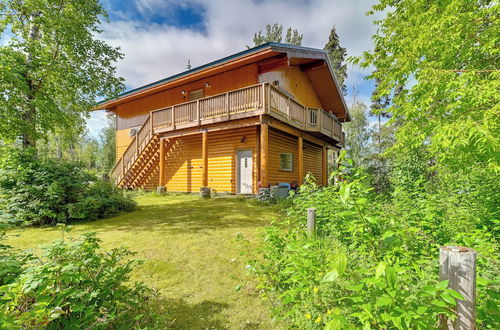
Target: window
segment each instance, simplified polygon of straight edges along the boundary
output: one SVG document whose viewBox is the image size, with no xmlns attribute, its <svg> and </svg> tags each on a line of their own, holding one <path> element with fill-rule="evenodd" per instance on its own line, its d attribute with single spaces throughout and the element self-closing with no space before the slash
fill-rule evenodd
<svg viewBox="0 0 500 330">
<path fill-rule="evenodd" d="M 203 98 L 204 94 L 204 93 L 203 89 L 199 89 L 197 90 L 193 90 L 189 92 L 189 101 L 192 101 L 198 99 Z"/>
<path fill-rule="evenodd" d="M 280 170 L 287 171 L 292 171 L 293 164 L 293 160 L 292 153 L 280 153 Z"/>
</svg>

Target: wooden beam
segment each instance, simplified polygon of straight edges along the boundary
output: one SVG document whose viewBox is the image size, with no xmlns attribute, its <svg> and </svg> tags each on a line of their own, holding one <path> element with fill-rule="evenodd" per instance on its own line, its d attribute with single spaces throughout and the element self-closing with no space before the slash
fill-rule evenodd
<svg viewBox="0 0 500 330">
<path fill-rule="evenodd" d="M 301 65 L 300 64 L 301 70 L 301 71 L 305 71 L 321 66 L 325 66 L 326 64 L 324 60 L 318 60 L 316 61 L 311 62 Z"/>
<path fill-rule="evenodd" d="M 327 150 L 326 146 L 323 146 L 322 149 L 322 184 L 323 186 L 327 186 L 328 184 L 328 165 L 327 154 Z"/>
<path fill-rule="evenodd" d="M 160 147 L 159 164 L 159 186 L 165 186 L 165 140 L 163 139 L 161 139 L 159 149 Z"/>
<path fill-rule="evenodd" d="M 266 122 L 272 127 L 281 131 L 297 137 L 301 136 L 303 139 L 319 146 L 323 146 L 326 142 L 328 147 L 333 147 L 333 145 L 328 142 L 328 141 L 317 138 L 308 134 L 302 132 L 298 129 L 292 127 L 287 124 L 283 123 L 279 121 L 269 117 L 265 117 L 265 122 Z"/>
<path fill-rule="evenodd" d="M 268 133 L 269 127 L 267 123 L 262 123 L 260 133 L 260 172 L 261 186 L 267 189 L 268 185 L 268 156 L 269 152 L 268 137 Z"/>
<path fill-rule="evenodd" d="M 164 138 L 168 137 L 169 138 L 178 137 L 196 134 L 200 134 L 204 129 L 208 129 L 212 132 L 223 130 L 238 128 L 248 127 L 250 126 L 259 125 L 261 121 L 260 121 L 259 117 L 253 117 L 244 119 L 227 121 L 215 124 L 204 126 L 203 128 L 197 127 L 188 128 L 168 131 L 162 132 L 155 132 Z"/>
<path fill-rule="evenodd" d="M 202 186 L 204 187 L 208 187 L 208 131 L 203 129 L 202 134 L 202 157 L 203 161 L 202 166 L 203 166 L 202 177 Z"/>
<path fill-rule="evenodd" d="M 298 180 L 298 184 L 301 185 L 303 184 L 304 175 L 303 164 L 303 139 L 300 135 L 298 138 L 298 173 L 299 177 Z"/>
</svg>

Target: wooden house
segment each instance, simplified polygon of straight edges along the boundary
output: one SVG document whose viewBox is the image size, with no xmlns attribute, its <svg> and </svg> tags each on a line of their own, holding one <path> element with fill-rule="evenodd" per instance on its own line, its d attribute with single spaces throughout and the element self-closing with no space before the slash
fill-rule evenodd
<svg viewBox="0 0 500 330">
<path fill-rule="evenodd" d="M 326 54 L 323 50 L 276 43 L 267 43 L 124 93 L 117 98 L 102 102 L 99 107 L 116 115 L 116 164 L 111 174 L 117 185 L 127 189 L 139 188 L 152 189 L 163 185 L 169 192 L 198 192 L 202 186 L 214 189 L 219 193 L 256 194 L 259 187 L 267 187 L 281 183 L 295 183 L 300 185 L 308 172 L 312 173 L 319 184 L 327 185 L 327 149 L 339 150 L 344 144 L 341 122 L 350 121 L 349 113 Z"/>
</svg>

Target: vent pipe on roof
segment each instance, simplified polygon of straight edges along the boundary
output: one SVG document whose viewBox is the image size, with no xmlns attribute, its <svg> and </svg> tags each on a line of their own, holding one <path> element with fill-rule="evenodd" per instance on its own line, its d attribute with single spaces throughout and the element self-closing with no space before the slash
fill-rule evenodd
<svg viewBox="0 0 500 330">
<path fill-rule="evenodd" d="M 192 67 L 190 63 L 190 59 L 188 59 L 188 64 L 187 62 L 186 68 L 187 70 L 191 70 Z"/>
</svg>

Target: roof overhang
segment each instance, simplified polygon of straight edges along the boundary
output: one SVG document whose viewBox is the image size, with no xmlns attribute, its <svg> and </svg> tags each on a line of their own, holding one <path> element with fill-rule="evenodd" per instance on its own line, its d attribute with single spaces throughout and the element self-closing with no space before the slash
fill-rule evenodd
<svg viewBox="0 0 500 330">
<path fill-rule="evenodd" d="M 278 43 L 267 43 L 235 54 L 204 65 L 120 94 L 118 97 L 100 102 L 94 110 L 111 110 L 118 105 L 180 85 L 206 78 L 225 71 L 285 54 L 288 59 L 288 65 L 292 66 L 297 65 L 307 74 L 325 110 L 331 111 L 342 121 L 350 121 L 349 112 L 325 51 L 318 49 Z"/>
</svg>

